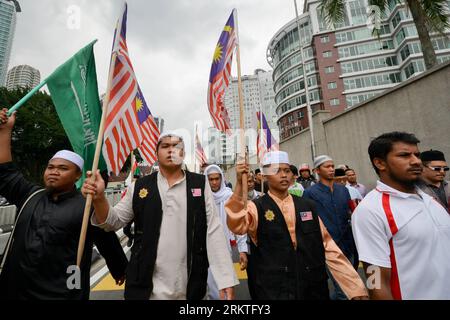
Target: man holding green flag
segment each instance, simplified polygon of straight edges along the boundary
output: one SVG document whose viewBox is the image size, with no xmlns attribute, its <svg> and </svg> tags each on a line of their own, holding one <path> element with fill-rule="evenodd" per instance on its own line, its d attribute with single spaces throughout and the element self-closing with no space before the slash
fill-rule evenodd
<svg viewBox="0 0 450 320">
<path fill-rule="evenodd" d="M 84 180 L 86 170 L 91 170 L 94 157 L 99 125 L 102 113 L 98 91 L 95 61 L 93 50 L 95 40 L 75 54 L 72 58 L 62 65 L 46 79 L 46 82 L 59 117 L 70 141 L 74 152 L 82 156 L 85 162 L 82 178 L 77 183 L 77 187 L 81 186 Z M 107 168 L 102 156 L 100 157 L 99 168 L 101 171 Z"/>
<path fill-rule="evenodd" d="M 75 186 L 75 182 L 81 177 L 85 167 L 91 169 L 101 115 L 98 93 L 92 42 L 60 67 L 7 112 L 0 108 L 0 193 L 19 208 L 13 233 L 8 242 L 4 255 L 0 260 L 0 299 L 89 299 L 89 277 L 93 244 L 95 243 L 105 260 L 112 275 L 118 284 L 123 284 L 125 271 L 128 262 L 117 236 L 93 227 L 88 227 L 84 246 L 84 237 L 79 263 L 78 258 L 80 231 L 84 214 L 85 201 Z M 18 108 L 35 92 L 47 83 L 60 118 L 75 152 L 64 150 L 57 152 L 49 161 L 43 177 L 45 188 L 40 187 L 26 180 L 12 162 L 11 147 L 11 138 L 16 116 L 10 113 Z"/>
</svg>

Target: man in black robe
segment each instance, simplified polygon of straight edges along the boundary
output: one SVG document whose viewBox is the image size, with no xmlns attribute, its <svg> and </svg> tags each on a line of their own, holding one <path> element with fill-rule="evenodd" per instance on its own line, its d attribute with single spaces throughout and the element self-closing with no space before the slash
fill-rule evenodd
<svg viewBox="0 0 450 320">
<path fill-rule="evenodd" d="M 83 160 L 80 156 L 70 151 L 60 151 L 50 160 L 44 173 L 45 190 L 26 180 L 12 163 L 11 146 L 11 135 L 16 116 L 7 117 L 5 108 L 0 112 L 0 193 L 11 203 L 17 206 L 16 224 L 8 245 L 1 260 L 0 279 L 0 299 L 64 299 L 76 300 L 89 298 L 90 286 L 90 272 L 93 244 L 95 243 L 99 251 L 105 259 L 109 269 L 118 284 L 123 284 L 127 260 L 116 234 L 89 226 L 87 234 L 85 247 L 79 271 L 76 267 L 77 250 L 85 204 L 85 199 L 75 187 L 75 182 L 81 177 Z"/>
</svg>

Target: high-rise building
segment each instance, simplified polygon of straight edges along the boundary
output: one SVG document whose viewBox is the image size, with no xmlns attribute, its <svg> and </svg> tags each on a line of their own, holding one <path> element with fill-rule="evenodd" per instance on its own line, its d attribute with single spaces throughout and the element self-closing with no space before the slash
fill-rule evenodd
<svg viewBox="0 0 450 320">
<path fill-rule="evenodd" d="M 234 160 L 234 148 L 231 147 L 232 141 L 227 140 L 227 136 L 223 133 L 218 130 L 214 127 L 209 127 L 207 131 L 207 142 L 204 149 L 207 157 L 208 163 L 213 164 L 232 164 Z M 228 142 L 228 148 L 226 147 Z"/>
<path fill-rule="evenodd" d="M 320 0 L 305 0 L 304 11 L 299 20 L 293 19 L 280 29 L 269 42 L 267 53 L 268 61 L 274 70 L 273 75 L 276 109 L 281 141 L 308 127 L 308 121 L 306 104 L 305 81 L 308 87 L 312 111 L 323 109 L 331 111 L 331 115 L 336 115 L 376 95 L 425 70 L 421 46 L 411 14 L 404 3 L 393 0 L 389 0 L 385 15 L 381 17 L 380 37 L 373 36 L 371 26 L 367 24 L 368 0 L 345 0 L 346 8 L 344 22 L 334 28 L 328 26 L 321 14 Z M 444 35 L 434 32 L 430 34 L 439 63 L 450 59 L 450 29 Z M 306 82 L 303 75 L 303 65 L 300 51 L 298 25 L 300 24 L 300 37 L 303 50 Z"/>
<path fill-rule="evenodd" d="M 276 107 L 274 99 L 275 94 L 273 88 L 272 71 L 266 71 L 262 69 L 256 69 L 253 75 L 245 75 L 241 77 L 244 109 L 245 118 L 244 123 L 244 127 L 246 130 L 246 143 L 250 155 L 256 154 L 257 117 L 256 112 L 261 109 L 265 115 L 269 126 L 276 140 L 278 140 L 278 128 L 276 122 L 275 111 Z M 224 103 L 229 115 L 232 129 L 240 129 L 240 109 L 239 104 L 238 81 L 238 77 L 234 77 L 225 92 Z M 234 162 L 235 154 L 239 152 L 239 137 L 237 134 L 230 137 L 226 137 L 226 143 L 224 147 L 225 153 L 232 157 Z"/>
<path fill-rule="evenodd" d="M 161 134 L 163 132 L 164 126 L 164 119 L 160 117 L 154 117 L 156 124 Z"/>
<path fill-rule="evenodd" d="M 6 1 L 4 0 L 0 0 L 0 86 L 5 86 L 8 68 L 11 52 L 13 40 L 16 24 L 16 9 L 13 2 Z"/>
<path fill-rule="evenodd" d="M 272 121 L 276 106 L 274 100 L 275 92 L 274 94 L 273 88 L 272 71 L 266 71 L 262 69 L 256 69 L 253 75 L 245 75 L 241 77 L 243 98 L 245 117 L 245 128 L 256 128 L 256 113 L 261 107 L 265 114 L 271 128 L 271 124 L 275 130 L 276 128 L 276 121 Z M 234 130 L 240 127 L 240 114 L 238 88 L 238 81 L 237 77 L 233 77 L 229 87 L 225 90 L 224 103 L 230 117 L 231 126 Z"/>
<path fill-rule="evenodd" d="M 18 65 L 9 70 L 7 76 L 6 86 L 8 90 L 19 88 L 33 88 L 37 86 L 40 82 L 40 74 L 39 70 L 27 65 Z"/>
</svg>

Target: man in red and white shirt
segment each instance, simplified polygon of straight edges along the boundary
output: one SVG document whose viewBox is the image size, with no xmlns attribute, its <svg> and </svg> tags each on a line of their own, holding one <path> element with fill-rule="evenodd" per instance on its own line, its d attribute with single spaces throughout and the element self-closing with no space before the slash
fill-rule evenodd
<svg viewBox="0 0 450 320">
<path fill-rule="evenodd" d="M 373 166 L 380 178 L 375 189 L 370 192 L 357 207 L 352 217 L 352 228 L 360 259 L 363 263 L 368 279 L 369 292 L 372 299 L 450 299 L 450 251 L 448 247 L 450 243 L 450 217 L 444 208 L 431 197 L 415 186 L 423 169 L 417 144 L 421 142 L 412 134 L 397 132 L 382 134 L 372 141 L 369 147 L 369 155 Z"/>
</svg>

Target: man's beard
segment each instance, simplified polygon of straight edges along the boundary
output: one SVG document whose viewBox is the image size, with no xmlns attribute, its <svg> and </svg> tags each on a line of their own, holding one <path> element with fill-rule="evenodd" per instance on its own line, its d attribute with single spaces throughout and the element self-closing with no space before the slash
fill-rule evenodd
<svg viewBox="0 0 450 320">
<path fill-rule="evenodd" d="M 56 189 L 54 187 L 50 186 L 45 186 L 45 191 L 46 189 L 47 193 L 52 194 L 54 193 Z"/>
<path fill-rule="evenodd" d="M 389 174 L 392 180 L 393 180 L 407 188 L 412 189 L 413 189 L 417 182 L 419 181 L 420 177 L 418 177 L 412 180 L 407 180 L 399 177 L 394 173 L 391 171 Z"/>
</svg>

